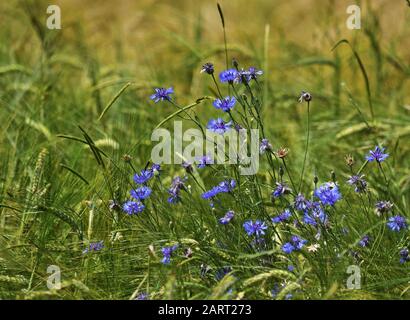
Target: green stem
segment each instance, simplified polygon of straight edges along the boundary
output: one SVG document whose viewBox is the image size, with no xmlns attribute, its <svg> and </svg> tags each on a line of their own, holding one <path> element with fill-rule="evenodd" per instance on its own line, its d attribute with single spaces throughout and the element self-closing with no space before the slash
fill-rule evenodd
<svg viewBox="0 0 410 320">
<path fill-rule="evenodd" d="M 304 176 L 304 173 L 307 155 L 308 151 L 310 135 L 310 103 L 308 100 L 307 105 L 307 135 L 306 144 L 302 169 L 299 186 L 298 190 L 300 192 Z"/>
</svg>

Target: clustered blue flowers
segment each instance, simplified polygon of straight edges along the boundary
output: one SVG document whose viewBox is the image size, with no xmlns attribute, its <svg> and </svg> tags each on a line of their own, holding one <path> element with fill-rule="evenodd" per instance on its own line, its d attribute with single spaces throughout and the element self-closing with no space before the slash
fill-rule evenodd
<svg viewBox="0 0 410 320">
<path fill-rule="evenodd" d="M 292 235 L 290 242 L 286 242 L 282 247 L 282 251 L 287 254 L 289 254 L 293 252 L 294 251 L 300 251 L 307 242 L 307 240 L 305 240 L 296 235 L 294 235 L 293 237 Z"/>
<path fill-rule="evenodd" d="M 330 223 L 332 217 L 331 213 L 342 198 L 342 193 L 334 175 L 331 182 L 324 182 L 318 186 L 315 179 L 315 187 L 310 198 L 306 198 L 303 193 L 294 194 L 292 189 L 282 179 L 283 171 L 271 195 L 273 203 L 287 203 L 285 209 L 271 219 L 271 225 L 275 228 L 290 228 L 289 222 L 293 221 L 294 226 L 297 230 L 303 224 L 316 232 L 315 238 L 319 239 L 323 230 L 333 227 Z M 150 197 L 152 190 L 147 184 L 156 173 L 160 173 L 160 165 L 154 164 L 150 169 L 146 169 L 134 175 L 134 181 L 138 186 L 130 191 L 131 200 L 126 201 L 123 205 L 123 210 L 130 215 L 134 215 L 144 210 L 145 206 L 144 201 Z M 241 103 L 239 96 L 231 95 L 223 97 L 218 87 L 219 96 L 213 101 L 213 105 L 216 109 L 228 114 L 230 119 L 227 121 L 222 118 L 210 119 L 206 126 L 208 130 L 221 135 L 233 129 L 239 130 L 243 127 L 235 121 L 231 113 L 237 102 Z M 225 70 L 219 73 L 219 80 L 235 89 L 234 84 L 242 83 L 249 89 L 249 84 L 252 80 L 258 83 L 258 77 L 262 75 L 262 71 L 252 67 L 247 70 L 238 68 L 236 60 L 233 64 L 235 68 Z M 269 225 L 260 219 L 253 220 L 249 219 L 242 224 L 247 235 L 253 238 L 252 244 L 265 243 L 265 236 Z M 232 194 L 236 186 L 236 181 L 232 179 L 227 179 L 201 194 L 202 198 L 210 201 L 212 208 L 214 199 L 220 194 L 225 193 Z M 188 191 L 186 185 L 187 177 L 175 176 L 168 190 L 169 195 L 168 202 L 174 204 L 181 202 L 181 191 Z M 284 243 L 281 240 L 281 249 L 286 255 L 302 250 L 308 241 L 299 236 L 292 233 L 289 241 Z M 356 193 L 361 194 L 369 192 L 368 185 L 364 175 L 359 173 L 362 169 L 356 174 L 352 173 L 346 183 L 353 187 Z M 386 218 L 387 227 L 394 232 L 399 232 L 408 228 L 407 221 L 403 216 L 397 215 Z M 379 165 L 389 157 L 384 147 L 377 146 L 368 152 L 365 165 L 369 162 L 377 162 Z M 155 88 L 155 92 L 151 95 L 151 99 L 156 103 L 160 101 L 166 101 L 177 104 L 171 97 L 174 92 L 173 87 L 167 88 Z M 382 200 L 375 203 L 375 211 L 378 216 L 386 215 L 392 211 L 394 205 L 389 201 Z M 173 253 L 179 245 L 165 246 L 161 250 L 163 255 L 162 264 L 169 264 Z M 264 137 L 259 144 L 259 153 L 270 155 L 273 148 L 269 140 Z M 197 168 L 201 169 L 213 164 L 213 159 L 207 154 L 196 159 Z M 234 210 L 229 210 L 217 221 L 223 225 L 228 225 L 235 216 Z M 201 72 L 211 75 L 216 84 L 214 64 L 207 62 L 202 67 Z M 370 235 L 364 234 L 358 242 L 358 246 L 364 248 L 370 246 L 372 242 Z M 410 261 L 408 248 L 403 248 L 400 252 L 400 263 Z M 192 175 L 194 168 L 192 162 L 184 161 L 182 166 L 188 174 Z M 281 152 L 271 153 L 276 157 L 284 159 L 289 149 L 281 148 Z M 312 96 L 307 92 L 302 92 L 300 101 L 311 102 Z M 308 251 L 315 251 L 321 246 L 317 244 L 308 247 Z M 221 269 L 221 277 L 232 269 Z M 193 255 L 190 247 L 185 257 Z M 288 195 L 294 196 L 293 203 L 289 201 Z M 294 267 L 290 266 L 289 271 L 295 271 Z M 292 188 L 296 188 L 291 178 Z M 347 234 L 347 228 L 342 228 Z"/>
<path fill-rule="evenodd" d="M 161 250 L 163 255 L 163 258 L 161 262 L 164 264 L 170 264 L 171 260 L 171 255 L 172 257 L 173 252 L 177 250 L 179 246 L 176 244 L 177 245 L 163 247 Z"/>
<path fill-rule="evenodd" d="M 150 196 L 152 192 L 151 188 L 146 185 L 150 179 L 151 180 L 155 173 L 160 171 L 160 165 L 154 163 L 151 168 L 142 170 L 140 173 L 136 173 L 133 178 L 134 182 L 139 186 L 131 190 L 130 194 L 133 200 L 129 200 L 124 203 L 122 207 L 124 211 L 129 215 L 135 215 L 143 211 L 145 208 L 144 200 L 145 200 Z"/>
</svg>

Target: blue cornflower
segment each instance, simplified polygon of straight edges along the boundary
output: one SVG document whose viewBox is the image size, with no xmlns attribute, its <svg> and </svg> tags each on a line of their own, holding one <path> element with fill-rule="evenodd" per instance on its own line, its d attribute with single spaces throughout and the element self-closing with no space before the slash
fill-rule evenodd
<svg viewBox="0 0 410 320">
<path fill-rule="evenodd" d="M 163 258 L 161 262 L 164 264 L 169 264 L 170 262 L 171 257 L 173 252 L 178 248 L 178 245 L 174 245 L 174 246 L 163 247 L 161 250 L 163 255 Z"/>
<path fill-rule="evenodd" d="M 224 217 L 223 217 L 219 219 L 219 222 L 224 225 L 228 224 L 230 222 L 234 216 L 234 211 L 231 210 L 225 213 Z"/>
<path fill-rule="evenodd" d="M 282 251 L 287 254 L 289 254 L 293 252 L 293 251 L 297 251 L 301 250 L 303 246 L 307 243 L 307 240 L 305 240 L 301 238 L 298 236 L 294 235 L 293 237 L 292 235 L 290 242 L 285 243 L 282 247 Z"/>
<path fill-rule="evenodd" d="M 293 265 L 290 265 L 287 267 L 288 271 L 293 272 L 295 269 Z"/>
<path fill-rule="evenodd" d="M 384 154 L 385 148 L 383 147 L 376 146 L 374 150 L 370 150 L 368 154 L 367 156 L 366 154 L 366 160 L 370 162 L 375 161 L 379 163 L 383 162 L 385 159 L 389 157 L 389 154 L 385 153 Z"/>
<path fill-rule="evenodd" d="M 197 161 L 198 162 L 197 167 L 200 169 L 206 167 L 208 165 L 209 165 L 213 164 L 213 160 L 209 155 L 205 155 L 203 156 L 198 158 Z"/>
<path fill-rule="evenodd" d="M 229 70 L 222 71 L 219 75 L 220 81 L 223 82 L 233 83 L 237 78 L 238 76 L 238 71 L 235 69 L 227 69 Z"/>
<path fill-rule="evenodd" d="M 401 249 L 399 253 L 401 258 L 400 259 L 400 263 L 404 263 L 410 261 L 409 252 L 410 251 L 406 248 L 402 248 L 404 249 Z"/>
<path fill-rule="evenodd" d="M 202 66 L 201 73 L 204 72 L 205 72 L 210 75 L 214 73 L 214 66 L 213 64 L 208 62 L 209 63 L 206 63 Z"/>
<path fill-rule="evenodd" d="M 290 210 L 288 209 L 286 209 L 286 210 L 277 216 L 274 217 L 270 220 L 275 224 L 287 221 L 291 216 L 292 215 Z"/>
<path fill-rule="evenodd" d="M 393 206 L 393 204 L 389 201 L 378 201 L 375 205 L 375 209 L 376 215 L 380 216 L 383 214 L 387 213 L 392 210 Z"/>
<path fill-rule="evenodd" d="M 169 199 L 168 197 L 168 202 L 174 204 L 180 201 L 180 192 L 181 190 L 186 188 L 185 185 L 185 183 L 187 179 L 186 177 L 182 178 L 181 178 L 177 176 L 172 181 L 171 186 L 168 191 L 168 192 L 170 195 Z"/>
<path fill-rule="evenodd" d="M 314 195 L 319 198 L 321 202 L 325 205 L 329 205 L 333 206 L 335 203 L 341 199 L 341 195 L 338 187 L 335 183 L 331 182 L 327 182 L 327 183 L 322 184 L 319 188 L 315 190 Z"/>
<path fill-rule="evenodd" d="M 227 193 L 232 192 L 236 185 L 236 181 L 232 179 L 230 180 L 228 180 L 220 182 L 218 185 L 207 191 L 202 194 L 202 198 L 205 199 L 210 199 L 216 196 L 217 194 L 222 193 Z"/>
<path fill-rule="evenodd" d="M 212 119 L 208 122 L 207 129 L 219 134 L 223 134 L 228 131 L 232 128 L 232 121 L 226 122 L 224 122 L 224 120 L 220 118 L 216 118 L 218 119 Z"/>
<path fill-rule="evenodd" d="M 143 200 L 149 197 L 152 191 L 149 187 L 146 186 L 142 186 L 138 188 L 134 190 L 134 189 L 130 191 L 131 196 L 137 200 Z"/>
<path fill-rule="evenodd" d="M 293 237 L 292 235 L 291 241 L 294 246 L 296 250 L 301 250 L 303 246 L 307 243 L 307 240 L 305 240 L 301 238 L 298 236 L 294 235 Z"/>
<path fill-rule="evenodd" d="M 134 177 L 134 182 L 137 184 L 143 184 L 150 180 L 153 176 L 153 172 L 150 170 L 143 170 L 139 173 L 141 174 L 135 174 Z"/>
<path fill-rule="evenodd" d="M 257 220 L 254 222 L 251 220 L 247 220 L 243 225 L 244 228 L 248 236 L 252 236 L 254 233 L 256 237 L 258 237 L 265 234 L 265 230 L 268 228 L 265 223 L 259 220 Z"/>
<path fill-rule="evenodd" d="M 398 215 L 390 218 L 389 217 L 389 222 L 387 222 L 387 226 L 393 231 L 399 232 L 400 230 L 408 228 L 407 227 L 407 223 L 405 218 L 401 216 Z"/>
<path fill-rule="evenodd" d="M 282 197 L 280 196 L 285 195 L 291 192 L 291 190 L 287 185 L 283 183 L 278 183 L 277 181 L 276 186 L 276 188 L 272 194 L 272 196 L 277 198 L 278 197 Z"/>
<path fill-rule="evenodd" d="M 299 211 L 303 211 L 307 210 L 307 209 L 310 204 L 308 200 L 300 193 L 295 197 L 294 204 L 294 208 Z"/>
<path fill-rule="evenodd" d="M 100 242 L 91 242 L 89 245 L 82 253 L 85 254 L 92 251 L 99 251 L 103 249 L 104 247 L 103 241 L 98 241 Z"/>
<path fill-rule="evenodd" d="M 262 75 L 264 71 L 256 69 L 255 67 L 250 67 L 248 71 L 248 73 L 251 79 L 252 79 L 256 80 L 258 76 Z"/>
<path fill-rule="evenodd" d="M 216 109 L 220 109 L 225 112 L 227 112 L 231 110 L 235 105 L 236 101 L 235 97 L 232 97 L 228 96 L 222 99 L 216 99 L 213 103 L 213 104 Z"/>
<path fill-rule="evenodd" d="M 144 204 L 138 201 L 136 202 L 132 201 L 128 201 L 123 204 L 123 211 L 127 213 L 129 215 L 137 214 L 143 211 L 145 208 Z"/>
<path fill-rule="evenodd" d="M 203 199 L 210 199 L 214 197 L 220 192 L 218 188 L 216 187 L 213 188 L 205 192 L 201 195 Z"/>
<path fill-rule="evenodd" d="M 233 190 L 236 186 L 236 181 L 232 179 L 230 180 L 226 180 L 219 183 L 218 188 L 220 191 L 221 192 L 225 193 L 232 192 Z"/>
<path fill-rule="evenodd" d="M 161 170 L 161 166 L 159 164 L 155 164 L 155 162 L 151 167 L 151 171 L 155 174 L 160 172 Z"/>
<path fill-rule="evenodd" d="M 366 236 L 363 236 L 361 240 L 357 243 L 362 247 L 365 247 L 369 245 L 370 241 L 370 237 L 368 235 L 364 235 Z"/>
<path fill-rule="evenodd" d="M 287 254 L 288 254 L 292 253 L 295 249 L 295 247 L 289 242 L 285 243 L 282 247 L 282 251 Z"/>
<path fill-rule="evenodd" d="M 303 219 L 305 223 L 311 225 L 316 226 L 318 222 L 325 224 L 327 223 L 327 216 L 324 211 L 322 205 L 318 202 L 311 202 L 309 201 L 307 206 L 307 210 L 305 210 Z"/>
<path fill-rule="evenodd" d="M 155 93 L 150 96 L 151 100 L 152 100 L 156 103 L 160 101 L 161 99 L 162 101 L 165 100 L 170 101 L 171 99 L 170 95 L 174 93 L 174 91 L 172 87 L 171 87 L 167 89 L 163 88 L 155 88 Z"/>
<path fill-rule="evenodd" d="M 266 151 L 270 151 L 272 150 L 272 146 L 269 141 L 269 140 L 265 138 L 266 139 L 262 139 L 259 147 L 260 154 L 264 154 Z"/>
<path fill-rule="evenodd" d="M 364 175 L 352 175 L 347 181 L 349 185 L 355 186 L 355 192 L 360 193 L 365 192 L 367 188 L 367 183 L 365 179 L 364 180 Z"/>
<path fill-rule="evenodd" d="M 149 300 L 149 294 L 148 294 L 144 292 L 143 292 L 139 294 L 138 295 L 135 299 L 136 300 Z"/>
</svg>

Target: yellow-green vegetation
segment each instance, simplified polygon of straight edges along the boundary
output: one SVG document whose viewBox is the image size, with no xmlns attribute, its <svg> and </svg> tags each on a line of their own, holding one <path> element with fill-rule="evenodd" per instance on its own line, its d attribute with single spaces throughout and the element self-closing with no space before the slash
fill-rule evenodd
<svg viewBox="0 0 410 320">
<path fill-rule="evenodd" d="M 46 28 L 48 2 L 31 0 L 0 1 L 0 299 L 134 299 L 146 296 L 156 299 L 409 299 L 409 263 L 404 251 L 410 244 L 408 229 L 403 225 L 397 230 L 388 224 L 394 215 L 410 220 L 410 7 L 405 0 L 355 1 L 361 7 L 361 30 L 351 30 L 346 27 L 346 9 L 353 1 L 287 0 L 221 0 L 226 34 L 226 47 L 220 15 L 214 0 L 195 1 L 185 0 L 55 1 L 61 9 L 61 31 Z M 172 129 L 174 119 L 186 118 L 184 128 L 203 126 L 223 113 L 211 105 L 219 94 L 211 77 L 199 71 L 206 62 L 214 63 L 216 82 L 220 72 L 231 67 L 234 57 L 241 68 L 256 67 L 264 72 L 249 88 L 235 84 L 238 94 L 233 116 L 237 118 L 245 94 L 250 112 L 242 125 L 260 129 L 263 122 L 264 134 L 274 149 L 260 156 L 260 168 L 255 176 L 238 176 L 238 165 L 214 165 L 188 172 L 180 165 L 162 165 L 149 182 L 152 192 L 142 212 L 131 216 L 124 212 L 123 205 L 130 198 L 129 191 L 135 187 L 133 175 L 151 166 L 152 132 L 157 127 Z M 308 199 L 315 200 L 314 188 L 330 181 L 341 192 L 341 198 L 333 205 L 319 204 L 328 218 L 315 226 L 304 223 L 304 214 L 294 209 L 294 199 L 300 191 Z M 234 191 L 220 195 L 213 208 L 201 195 L 227 178 L 236 180 Z M 150 97 L 156 87 L 172 87 L 179 106 L 189 106 L 183 113 L 167 101 L 153 102 Z M 187 176 L 179 204 L 168 203 L 169 188 L 175 176 Z M 262 220 L 267 226 L 263 238 L 245 233 L 244 222 Z M 385 147 L 389 157 L 383 161 L 366 162 L 365 156 L 377 146 Z M 57 266 L 61 271 L 61 288 L 48 288 L 49 266 Z M 360 267 L 360 288 L 348 289 L 348 266 Z M 294 234 L 308 241 L 302 248 L 287 254 L 283 248 Z M 359 172 L 368 183 L 359 193 L 346 181 Z M 282 213 L 288 207 L 295 221 L 274 224 L 271 219 Z M 271 195 L 282 181 L 292 189 L 291 194 L 277 197 Z M 377 201 L 389 201 L 393 207 L 377 216 L 375 208 Z M 297 100 L 302 90 L 311 93 L 308 128 L 308 102 Z M 236 213 L 226 226 L 218 221 L 230 209 Z M 233 94 L 230 85 L 218 83 L 224 95 Z M 281 147 L 290 149 L 283 160 L 275 152 Z M 163 248 L 175 246 L 175 251 L 164 254 Z M 258 99 L 251 99 L 250 89 Z M 310 143 L 306 149 L 307 131 Z"/>
</svg>

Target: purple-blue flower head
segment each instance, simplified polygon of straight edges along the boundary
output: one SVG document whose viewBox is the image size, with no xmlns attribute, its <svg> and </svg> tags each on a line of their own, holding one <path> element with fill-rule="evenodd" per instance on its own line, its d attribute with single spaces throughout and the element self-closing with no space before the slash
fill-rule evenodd
<svg viewBox="0 0 410 320">
<path fill-rule="evenodd" d="M 139 293 L 137 297 L 136 296 L 135 300 L 149 300 L 149 294 L 148 294 L 144 292 L 140 293 Z"/>
<path fill-rule="evenodd" d="M 174 91 L 172 87 L 171 87 L 167 89 L 163 88 L 155 88 L 155 93 L 150 96 L 151 100 L 152 100 L 156 103 L 160 101 L 165 101 L 163 100 L 170 101 L 171 99 L 170 95 L 174 93 Z"/>
<path fill-rule="evenodd" d="M 235 105 L 236 101 L 235 97 L 232 97 L 228 96 L 222 99 L 218 99 L 214 100 L 213 104 L 216 109 L 219 109 L 225 112 L 227 112 L 231 110 Z"/>
<path fill-rule="evenodd" d="M 273 191 L 272 196 L 276 198 L 277 198 L 290 193 L 291 191 L 291 190 L 287 185 L 283 183 L 278 183 L 277 181 L 276 185 L 276 189 Z"/>
<path fill-rule="evenodd" d="M 224 217 L 223 217 L 219 219 L 219 222 L 224 225 L 228 224 L 230 222 L 234 216 L 234 211 L 231 210 L 225 213 Z"/>
<path fill-rule="evenodd" d="M 217 194 L 222 193 L 227 193 L 232 192 L 236 185 L 236 181 L 232 179 L 230 180 L 226 180 L 219 183 L 218 185 L 207 191 L 202 194 L 202 198 L 206 199 L 210 199 L 216 196 Z"/>
<path fill-rule="evenodd" d="M 201 73 L 205 72 L 210 75 L 214 73 L 214 66 L 213 64 L 208 62 L 209 63 L 206 63 L 202 66 Z"/>
<path fill-rule="evenodd" d="M 155 173 L 159 173 L 161 170 L 161 166 L 158 164 L 156 164 L 154 163 L 151 168 L 151 170 L 155 175 Z"/>
<path fill-rule="evenodd" d="M 374 150 L 370 150 L 368 154 L 367 156 L 366 154 L 366 160 L 370 162 L 375 161 L 379 163 L 383 162 L 385 159 L 389 157 L 389 154 L 385 153 L 384 154 L 385 148 L 383 147 L 376 146 Z"/>
<path fill-rule="evenodd" d="M 300 193 L 295 197 L 294 204 L 294 208 L 299 211 L 303 211 L 307 210 L 309 205 L 310 205 L 309 201 Z"/>
<path fill-rule="evenodd" d="M 359 246 L 363 247 L 367 247 L 369 245 L 370 241 L 370 237 L 368 235 L 364 235 L 366 236 L 363 236 L 359 242 L 358 241 Z"/>
<path fill-rule="evenodd" d="M 295 249 L 295 247 L 289 242 L 285 243 L 282 247 L 282 251 L 287 254 L 288 254 L 292 253 Z"/>
<path fill-rule="evenodd" d="M 351 185 L 355 187 L 355 192 L 360 193 L 362 193 L 366 191 L 367 187 L 367 183 L 365 179 L 364 180 L 364 175 L 352 175 L 347 182 Z"/>
<path fill-rule="evenodd" d="M 130 191 L 131 196 L 137 200 L 143 200 L 149 197 L 152 191 L 149 187 L 146 186 L 142 186 L 138 188 L 134 190 L 134 189 Z"/>
<path fill-rule="evenodd" d="M 143 170 L 139 173 L 141 174 L 135 174 L 134 177 L 134 182 L 137 184 L 143 184 L 150 180 L 153 176 L 153 172 L 150 170 Z"/>
<path fill-rule="evenodd" d="M 288 221 L 291 216 L 292 215 L 290 210 L 288 209 L 285 210 L 285 211 L 278 215 L 272 218 L 271 221 L 275 224 Z"/>
<path fill-rule="evenodd" d="M 309 202 L 307 208 L 304 213 L 304 217 L 303 219 L 304 223 L 315 226 L 318 224 L 316 223 L 326 224 L 327 222 L 327 216 L 324 211 L 322 206 L 321 203 L 317 202 Z"/>
<path fill-rule="evenodd" d="M 236 181 L 232 179 L 228 180 L 226 180 L 219 183 L 218 187 L 220 191 L 225 193 L 232 192 L 233 190 L 236 186 Z"/>
<path fill-rule="evenodd" d="M 410 261 L 409 252 L 410 251 L 406 248 L 402 248 L 404 249 L 401 249 L 399 253 L 401 258 L 400 259 L 400 263 L 402 263 L 402 264 L 406 262 Z"/>
<path fill-rule="evenodd" d="M 170 246 L 164 247 L 161 249 L 163 256 L 163 258 L 161 262 L 164 264 L 169 264 L 171 260 L 172 253 L 178 248 L 178 245 L 173 245 L 175 246 Z"/>
<path fill-rule="evenodd" d="M 397 215 L 398 216 L 391 217 L 387 223 L 387 226 L 393 231 L 398 232 L 402 230 L 407 228 L 407 223 L 405 218 L 401 216 Z"/>
<path fill-rule="evenodd" d="M 268 139 L 264 138 L 263 140 L 262 138 L 259 148 L 260 154 L 264 154 L 266 151 L 270 151 L 272 150 L 272 146 L 269 141 Z"/>
<path fill-rule="evenodd" d="M 251 79 L 252 79 L 256 80 L 258 76 L 262 75 L 264 71 L 256 69 L 255 67 L 250 67 L 248 71 L 248 73 Z"/>
<path fill-rule="evenodd" d="M 229 69 L 224 71 L 223 71 L 219 74 L 219 78 L 221 82 L 225 82 L 232 83 L 237 79 L 238 75 L 238 71 L 235 69 Z"/>
<path fill-rule="evenodd" d="M 144 204 L 143 204 L 139 201 L 133 202 L 135 201 L 128 201 L 123 204 L 123 211 L 127 213 L 128 215 L 132 215 L 137 214 L 143 211 L 145 208 Z"/>
<path fill-rule="evenodd" d="M 247 220 L 243 225 L 243 226 L 245 230 L 248 235 L 249 236 L 256 235 L 254 236 L 258 237 L 265 234 L 265 230 L 268 228 L 265 223 L 259 220 L 257 220 L 254 222 L 251 220 Z"/>
<path fill-rule="evenodd" d="M 197 159 L 197 166 L 200 170 L 208 165 L 209 165 L 213 164 L 213 160 L 209 155 L 205 155 L 200 157 Z"/>
<path fill-rule="evenodd" d="M 393 204 L 389 201 L 378 201 L 375 205 L 375 209 L 376 215 L 380 216 L 387 213 L 391 211 L 393 207 Z"/>
<path fill-rule="evenodd" d="M 335 183 L 331 182 L 327 182 L 327 183 L 322 184 L 319 188 L 315 190 L 314 195 L 319 198 L 322 204 L 327 205 L 331 205 L 331 206 L 335 205 L 335 203 L 341 199 L 341 195 L 338 187 Z"/>
<path fill-rule="evenodd" d="M 207 129 L 211 130 L 211 131 L 219 134 L 223 134 L 228 131 L 232 128 L 232 121 L 226 122 L 224 122 L 224 120 L 220 118 L 216 118 L 218 119 L 212 119 L 208 122 L 207 127 Z"/>
<path fill-rule="evenodd" d="M 186 177 L 182 178 L 181 178 L 177 176 L 172 181 L 171 186 L 168 191 L 168 192 L 170 195 L 169 199 L 168 197 L 168 202 L 172 204 L 178 203 L 180 200 L 180 192 L 181 190 L 186 188 L 185 185 L 185 183 L 187 179 Z"/>
<path fill-rule="evenodd" d="M 285 243 L 282 247 L 282 251 L 287 254 L 289 254 L 293 252 L 294 251 L 298 251 L 302 249 L 303 247 L 307 242 L 308 241 L 301 238 L 298 236 L 294 235 L 293 237 L 292 235 L 290 242 Z"/>
<path fill-rule="evenodd" d="M 293 237 L 292 235 L 291 241 L 294 246 L 296 250 L 301 250 L 303 246 L 307 243 L 307 240 L 305 240 L 296 235 L 294 235 Z"/>
<path fill-rule="evenodd" d="M 82 253 L 85 254 L 92 251 L 99 251 L 103 249 L 104 247 L 103 241 L 98 241 L 100 242 L 91 242 L 89 245 Z"/>
</svg>

